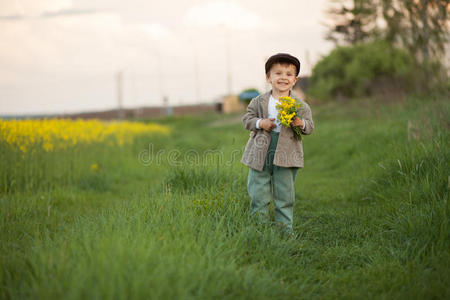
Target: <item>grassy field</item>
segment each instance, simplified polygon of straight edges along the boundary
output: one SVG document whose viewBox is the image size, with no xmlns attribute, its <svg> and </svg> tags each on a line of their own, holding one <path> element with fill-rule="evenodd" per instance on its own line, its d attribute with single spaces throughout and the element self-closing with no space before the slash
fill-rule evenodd
<svg viewBox="0 0 450 300">
<path fill-rule="evenodd" d="M 297 175 L 294 226 L 298 238 L 284 237 L 274 225 L 259 226 L 249 218 L 249 199 L 246 189 L 248 169 L 239 162 L 248 134 L 241 126 L 238 115 L 226 116 L 211 114 L 195 117 L 166 118 L 156 121 L 173 129 L 169 135 L 140 135 L 122 147 L 99 143 L 48 152 L 42 151 L 24 156 L 0 143 L 1 166 L 0 175 L 0 299 L 106 299 L 239 298 L 244 299 L 331 298 L 384 299 L 446 299 L 450 298 L 449 157 L 449 135 L 450 105 L 442 99 L 411 99 L 401 103 L 376 103 L 366 100 L 343 103 L 312 105 L 316 128 L 313 135 L 304 137 L 305 167 Z"/>
</svg>

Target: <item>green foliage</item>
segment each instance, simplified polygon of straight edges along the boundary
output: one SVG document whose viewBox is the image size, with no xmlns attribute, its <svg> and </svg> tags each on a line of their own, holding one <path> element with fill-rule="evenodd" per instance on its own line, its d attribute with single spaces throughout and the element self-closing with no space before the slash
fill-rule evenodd
<svg viewBox="0 0 450 300">
<path fill-rule="evenodd" d="M 311 86 L 308 92 L 314 97 L 324 99 L 328 99 L 338 97 L 354 97 L 370 95 L 375 87 L 373 86 L 378 79 L 388 79 L 401 84 L 400 88 L 407 88 L 410 83 L 414 69 L 413 61 L 406 51 L 391 47 L 387 42 L 379 41 L 370 43 L 364 44 L 357 44 L 354 46 L 338 47 L 317 63 L 313 69 L 311 81 Z"/>
</svg>

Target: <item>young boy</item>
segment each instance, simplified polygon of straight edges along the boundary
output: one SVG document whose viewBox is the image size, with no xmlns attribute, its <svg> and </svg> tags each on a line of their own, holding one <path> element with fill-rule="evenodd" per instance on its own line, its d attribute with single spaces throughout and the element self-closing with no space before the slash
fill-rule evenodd
<svg viewBox="0 0 450 300">
<path fill-rule="evenodd" d="M 285 53 L 279 53 L 270 57 L 265 64 L 266 80 L 272 86 L 272 90 L 258 96 L 251 101 L 242 120 L 244 128 L 250 131 L 250 137 L 242 157 L 241 162 L 250 168 L 248 178 L 248 192 L 251 199 L 251 214 L 268 219 L 268 206 L 273 196 L 276 222 L 284 227 L 290 234 L 294 235 L 292 226 L 293 220 L 293 209 L 295 196 L 294 183 L 298 169 L 303 167 L 303 152 L 302 143 L 295 135 L 292 127 L 297 126 L 301 129 L 301 133 L 307 135 L 312 133 L 314 125 L 309 105 L 290 90 L 297 81 L 300 68 L 300 63 L 297 58 Z M 303 105 L 299 113 L 301 118 L 295 117 L 290 128 L 282 126 L 277 120 L 277 113 L 276 105 L 281 96 L 290 96 Z"/>
</svg>

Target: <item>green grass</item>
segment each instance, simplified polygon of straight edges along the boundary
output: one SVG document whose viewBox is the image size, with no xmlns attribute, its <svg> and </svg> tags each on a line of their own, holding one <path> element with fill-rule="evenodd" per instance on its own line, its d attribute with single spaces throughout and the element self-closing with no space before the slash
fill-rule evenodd
<svg viewBox="0 0 450 300">
<path fill-rule="evenodd" d="M 304 137 L 305 167 L 297 175 L 294 226 L 298 236 L 295 240 L 283 236 L 276 226 L 255 224 L 249 216 L 249 200 L 246 189 L 248 169 L 239 162 L 248 134 L 233 117 L 211 114 L 198 117 L 167 118 L 157 121 L 174 128 L 171 136 L 142 136 L 122 149 L 98 145 L 23 159 L 0 144 L 2 166 L 0 176 L 0 298 L 69 299 L 134 299 L 210 298 L 273 299 L 297 298 L 444 299 L 450 297 L 449 164 L 449 135 L 450 105 L 444 101 L 409 98 L 405 103 L 373 103 L 369 99 L 343 103 L 312 105 L 316 128 L 313 135 Z M 146 164 L 139 161 L 139 154 L 147 149 Z M 101 165 L 98 172 L 89 171 L 93 162 Z"/>
</svg>

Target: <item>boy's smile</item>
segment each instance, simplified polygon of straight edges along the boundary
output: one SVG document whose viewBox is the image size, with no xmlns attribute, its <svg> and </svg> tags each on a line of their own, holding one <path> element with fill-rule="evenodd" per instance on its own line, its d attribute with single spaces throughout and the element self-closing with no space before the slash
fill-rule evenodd
<svg viewBox="0 0 450 300">
<path fill-rule="evenodd" d="M 277 63 L 272 66 L 267 76 L 267 82 L 271 84 L 274 94 L 280 96 L 289 96 L 289 91 L 294 85 L 298 79 L 296 76 L 296 67 L 291 64 L 283 64 Z"/>
</svg>

